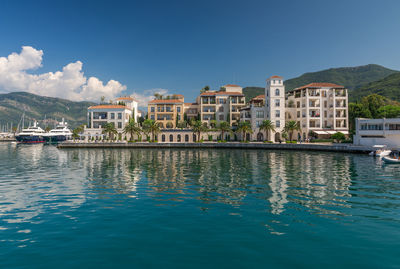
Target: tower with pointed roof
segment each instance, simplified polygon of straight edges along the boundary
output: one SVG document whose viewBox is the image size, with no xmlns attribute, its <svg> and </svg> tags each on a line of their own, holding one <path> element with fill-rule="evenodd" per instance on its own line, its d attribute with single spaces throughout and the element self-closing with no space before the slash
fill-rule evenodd
<svg viewBox="0 0 400 269">
<path fill-rule="evenodd" d="M 284 129 L 285 123 L 285 88 L 283 78 L 279 76 L 272 76 L 266 80 L 265 95 L 265 99 L 266 119 L 270 119 L 275 126 L 275 133 L 270 132 L 267 139 L 277 142 L 282 140 L 282 133 Z"/>
</svg>

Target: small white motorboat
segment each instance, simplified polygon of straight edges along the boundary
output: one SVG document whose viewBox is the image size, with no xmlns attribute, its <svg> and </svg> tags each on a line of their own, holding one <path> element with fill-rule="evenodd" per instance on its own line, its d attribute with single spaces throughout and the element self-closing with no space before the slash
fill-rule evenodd
<svg viewBox="0 0 400 269">
<path fill-rule="evenodd" d="M 369 153 L 370 156 L 375 156 L 380 157 L 389 156 L 392 151 L 387 149 L 387 146 L 385 145 L 375 145 L 373 146 L 374 150 Z"/>
<path fill-rule="evenodd" d="M 387 156 L 383 156 L 382 159 L 385 163 L 389 163 L 393 164 L 396 163 L 400 163 L 400 158 L 394 158 Z"/>
</svg>

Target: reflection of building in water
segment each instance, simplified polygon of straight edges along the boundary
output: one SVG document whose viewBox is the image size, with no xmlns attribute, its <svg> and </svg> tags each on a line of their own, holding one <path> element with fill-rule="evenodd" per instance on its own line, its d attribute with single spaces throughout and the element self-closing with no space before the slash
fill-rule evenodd
<svg viewBox="0 0 400 269">
<path fill-rule="evenodd" d="M 141 157 L 136 151 L 124 150 L 100 149 L 91 149 L 89 150 L 72 151 L 69 153 L 73 155 L 68 158 L 78 161 L 84 167 L 87 172 L 87 177 L 89 181 L 89 186 L 95 189 L 100 194 L 109 190 L 114 190 L 119 193 L 127 193 L 136 192 L 137 183 L 140 179 L 142 172 L 141 164 L 143 162 Z"/>
<path fill-rule="evenodd" d="M 284 205 L 288 202 L 287 197 L 287 189 L 288 187 L 285 172 L 285 161 L 284 163 L 285 158 L 280 154 L 272 152 L 268 156 L 268 161 L 270 172 L 270 179 L 268 184 L 270 188 L 272 193 L 269 199 L 270 204 L 271 208 L 271 213 L 276 214 L 281 214 L 284 210 Z"/>
<path fill-rule="evenodd" d="M 87 200 L 83 194 L 85 177 L 81 170 L 68 169 L 68 160 L 66 152 L 58 151 L 54 146 L 32 145 L 22 145 L 14 146 L 10 145 L 7 154 L 1 154 L 0 159 L 0 163 L 7 163 L 7 166 L 1 165 L 0 186 L 0 213 L 3 221 L 16 223 L 32 221 L 37 216 L 45 212 L 48 208 L 50 203 L 54 207 L 65 207 L 74 208 L 78 207 Z M 3 162 L 6 157 L 9 160 Z"/>
<path fill-rule="evenodd" d="M 289 155 L 286 160 L 285 169 L 286 174 L 292 176 L 288 179 L 289 185 L 288 194 L 291 201 L 302 205 L 317 211 L 314 213 L 325 214 L 338 214 L 338 212 L 321 207 L 325 205 L 339 205 L 342 207 L 349 206 L 345 203 L 349 195 L 349 186 L 351 185 L 350 168 L 350 157 L 345 155 L 332 153 L 328 154 L 324 153 L 309 153 L 305 154 L 298 153 Z"/>
</svg>

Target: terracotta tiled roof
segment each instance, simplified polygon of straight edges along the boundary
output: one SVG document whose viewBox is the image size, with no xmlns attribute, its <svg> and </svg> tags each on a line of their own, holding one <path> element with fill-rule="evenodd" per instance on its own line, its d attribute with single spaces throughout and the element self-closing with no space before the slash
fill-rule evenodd
<svg viewBox="0 0 400 269">
<path fill-rule="evenodd" d="M 109 104 L 111 105 L 99 105 L 91 106 L 87 109 L 129 109 L 128 107 L 121 105 L 113 105 Z"/>
<path fill-rule="evenodd" d="M 232 84 L 229 84 L 225 85 L 225 87 L 241 87 L 238 85 Z"/>
<path fill-rule="evenodd" d="M 331 83 L 312 83 L 296 88 L 297 89 L 314 88 L 320 88 L 324 87 L 331 88 L 344 88 L 344 86 L 339 85 Z"/>
<path fill-rule="evenodd" d="M 265 95 L 259 95 L 253 98 L 251 99 L 265 99 Z"/>
<path fill-rule="evenodd" d="M 180 99 L 171 99 L 167 100 L 165 99 L 161 100 L 157 99 L 153 99 L 155 100 L 152 100 L 148 103 L 157 104 L 173 104 L 182 103 L 184 102 Z"/>
<path fill-rule="evenodd" d="M 242 93 L 238 92 L 229 92 L 219 91 L 217 92 L 206 92 L 199 94 L 202 96 L 210 96 L 223 95 L 227 95 L 244 96 Z"/>
<path fill-rule="evenodd" d="M 283 77 L 275 75 L 270 77 L 271 78 L 283 79 L 281 78 Z"/>
<path fill-rule="evenodd" d="M 132 97 L 120 97 L 115 100 L 122 100 L 133 101 L 137 101 Z"/>
</svg>

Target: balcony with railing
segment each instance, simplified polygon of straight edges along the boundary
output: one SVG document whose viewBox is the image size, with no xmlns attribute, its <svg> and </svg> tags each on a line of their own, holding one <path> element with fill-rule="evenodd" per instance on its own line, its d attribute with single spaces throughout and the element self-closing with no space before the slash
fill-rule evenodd
<svg viewBox="0 0 400 269">
<path fill-rule="evenodd" d="M 320 122 L 315 120 L 310 120 L 309 123 L 309 127 L 312 128 L 320 128 Z"/>
<path fill-rule="evenodd" d="M 343 89 L 336 89 L 335 92 L 335 97 L 346 97 L 346 91 Z"/>
<path fill-rule="evenodd" d="M 343 101 L 336 101 L 335 106 L 337 108 L 346 108 L 346 103 L 343 99 Z"/>
<path fill-rule="evenodd" d="M 309 116 L 312 118 L 319 118 L 320 116 L 320 111 L 318 110 L 310 110 L 309 112 Z"/>
<path fill-rule="evenodd" d="M 309 101 L 309 107 L 313 108 L 314 107 L 320 107 L 320 102 L 318 101 Z"/>
<path fill-rule="evenodd" d="M 216 112 L 215 107 L 203 107 L 203 113 L 215 113 Z"/>
<path fill-rule="evenodd" d="M 308 94 L 309 92 L 309 97 L 319 97 L 320 95 L 320 91 L 318 90 L 310 90 L 309 88 Z"/>
<path fill-rule="evenodd" d="M 347 128 L 346 121 L 347 120 L 336 120 L 336 128 Z"/>
</svg>

